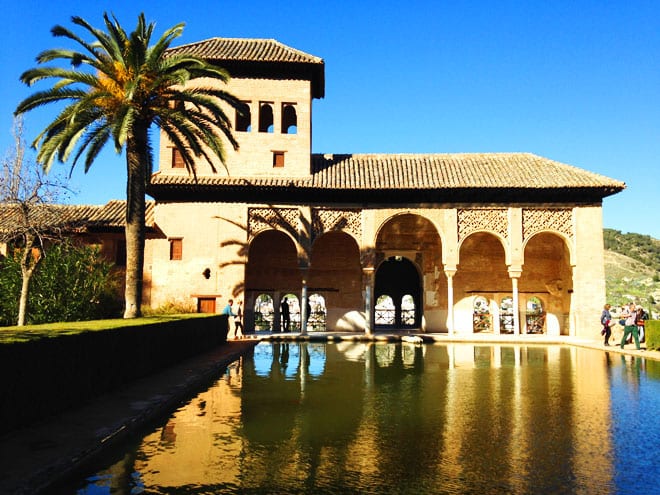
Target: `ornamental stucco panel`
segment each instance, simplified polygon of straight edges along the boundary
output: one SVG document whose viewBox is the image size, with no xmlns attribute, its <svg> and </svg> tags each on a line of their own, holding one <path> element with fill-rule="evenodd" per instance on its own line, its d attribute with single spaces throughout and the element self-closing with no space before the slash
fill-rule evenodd
<svg viewBox="0 0 660 495">
<path fill-rule="evenodd" d="M 506 241 L 509 237 L 508 232 L 508 209 L 504 208 L 472 208 L 468 209 L 457 209 L 458 219 L 458 241 L 460 242 L 472 233 L 480 231 L 486 231 L 495 233 L 502 239 Z"/>
<path fill-rule="evenodd" d="M 335 231 L 342 231 L 351 235 L 359 242 L 361 238 L 362 231 L 361 214 L 360 210 L 354 209 L 313 209 L 312 214 L 312 222 L 313 234 L 315 237 L 326 232 Z"/>
<path fill-rule="evenodd" d="M 562 233 L 569 239 L 574 238 L 572 209 L 566 208 L 523 208 L 523 242 L 527 241 L 533 235 L 541 231 L 552 231 Z"/>
<path fill-rule="evenodd" d="M 293 235 L 298 232 L 300 213 L 298 208 L 249 208 L 248 213 L 248 235 L 250 239 L 263 230 L 274 229 L 283 230 Z"/>
</svg>

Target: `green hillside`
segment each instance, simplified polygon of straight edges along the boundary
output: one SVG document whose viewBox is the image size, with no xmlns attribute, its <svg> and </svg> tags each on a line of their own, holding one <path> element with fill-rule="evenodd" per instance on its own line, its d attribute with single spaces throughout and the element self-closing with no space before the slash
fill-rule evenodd
<svg viewBox="0 0 660 495">
<path fill-rule="evenodd" d="M 660 258 L 660 241 L 649 236 L 633 233 L 624 234 L 619 231 L 610 229 L 604 229 L 605 265 L 607 302 L 615 306 L 620 305 L 632 300 L 653 311 L 660 312 Z"/>
</svg>

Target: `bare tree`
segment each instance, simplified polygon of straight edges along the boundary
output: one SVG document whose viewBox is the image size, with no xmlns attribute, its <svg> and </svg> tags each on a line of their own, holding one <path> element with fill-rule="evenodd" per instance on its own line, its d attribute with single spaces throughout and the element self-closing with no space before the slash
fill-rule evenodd
<svg viewBox="0 0 660 495">
<path fill-rule="evenodd" d="M 0 227 L 0 243 L 12 246 L 14 255 L 20 256 L 22 281 L 19 301 L 18 326 L 23 326 L 25 322 L 29 289 L 32 276 L 40 261 L 45 255 L 45 243 L 49 240 L 59 238 L 66 221 L 64 213 L 67 209 L 55 203 L 64 199 L 70 191 L 66 184 L 66 179 L 56 175 L 46 176 L 40 165 L 26 157 L 26 146 L 23 138 L 24 128 L 23 120 L 19 117 L 15 119 L 12 131 L 14 142 L 13 148 L 9 150 L 2 162 L 2 170 L 0 178 L 0 200 L 3 212 Z"/>
</svg>

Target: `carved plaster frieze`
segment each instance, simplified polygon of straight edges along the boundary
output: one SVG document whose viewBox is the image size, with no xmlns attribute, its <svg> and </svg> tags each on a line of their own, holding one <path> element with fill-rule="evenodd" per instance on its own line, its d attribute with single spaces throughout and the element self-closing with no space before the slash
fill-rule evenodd
<svg viewBox="0 0 660 495">
<path fill-rule="evenodd" d="M 572 210 L 568 208 L 524 208 L 522 212 L 523 236 L 523 241 L 525 241 L 538 232 L 543 231 L 553 231 L 562 233 L 572 240 L 573 236 L 573 219 Z"/>
<path fill-rule="evenodd" d="M 312 230 L 315 237 L 326 232 L 335 231 L 342 231 L 350 234 L 356 239 L 361 239 L 362 226 L 360 210 L 348 209 L 312 209 Z"/>
<path fill-rule="evenodd" d="M 300 211 L 296 208 L 248 208 L 248 234 L 251 237 L 264 230 L 273 229 L 285 230 L 291 233 L 296 233 L 298 229 L 298 225 L 300 216 Z"/>
<path fill-rule="evenodd" d="M 503 239 L 507 240 L 509 236 L 509 231 L 508 210 L 505 208 L 472 208 L 468 209 L 458 209 L 458 240 L 461 241 L 474 232 L 481 231 L 486 231 L 496 233 Z"/>
</svg>

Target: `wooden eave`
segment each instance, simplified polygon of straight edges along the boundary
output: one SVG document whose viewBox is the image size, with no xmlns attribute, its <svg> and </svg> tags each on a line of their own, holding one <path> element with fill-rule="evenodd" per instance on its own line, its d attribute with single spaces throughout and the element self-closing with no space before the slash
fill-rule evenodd
<svg viewBox="0 0 660 495">
<path fill-rule="evenodd" d="M 236 202 L 259 203 L 323 204 L 375 204 L 398 205 L 461 203 L 486 203 L 490 204 L 535 203 L 601 204 L 603 198 L 619 191 L 614 188 L 591 187 L 537 188 L 452 188 L 430 189 L 349 189 L 302 187 L 293 185 L 281 186 L 250 185 L 245 183 L 240 185 L 203 185 L 161 184 L 148 187 L 149 194 L 160 202 Z"/>
</svg>

